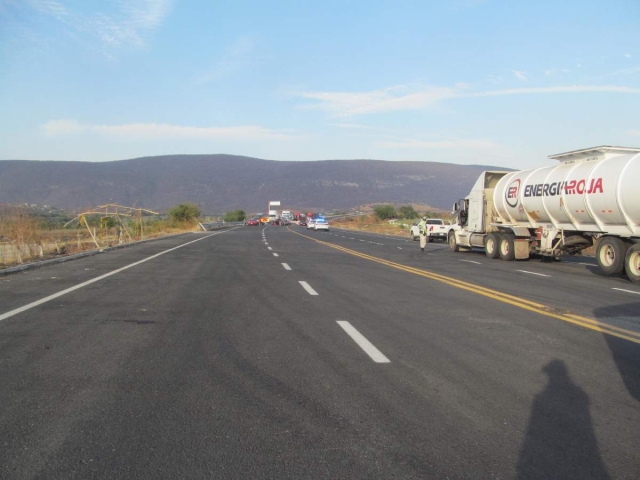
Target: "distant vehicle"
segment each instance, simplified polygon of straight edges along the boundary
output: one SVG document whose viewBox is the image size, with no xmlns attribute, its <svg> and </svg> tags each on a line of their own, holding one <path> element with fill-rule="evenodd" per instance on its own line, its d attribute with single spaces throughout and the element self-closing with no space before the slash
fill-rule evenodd
<svg viewBox="0 0 640 480">
<path fill-rule="evenodd" d="M 449 231 L 455 226 L 451 225 L 446 225 L 442 219 L 427 219 L 427 242 L 433 242 L 435 238 L 443 241 L 447 240 Z M 420 232 L 419 231 L 419 220 L 412 225 L 410 232 L 410 238 L 415 241 L 419 239 Z"/>
<path fill-rule="evenodd" d="M 259 223 L 259 219 L 251 219 L 246 222 L 246 225 L 251 226 L 258 226 L 260 222 Z"/>
<path fill-rule="evenodd" d="M 315 227 L 316 219 L 312 218 L 308 218 L 307 221 L 307 225 L 306 223 L 307 229 L 312 229 Z"/>
<path fill-rule="evenodd" d="M 326 219 L 322 217 L 320 217 L 315 220 L 314 230 L 319 231 L 317 230 L 322 230 L 329 231 L 329 225 Z"/>
<path fill-rule="evenodd" d="M 304 219 L 300 219 L 298 223 L 301 226 L 307 226 L 307 224 L 306 219 L 302 218 Z"/>
</svg>

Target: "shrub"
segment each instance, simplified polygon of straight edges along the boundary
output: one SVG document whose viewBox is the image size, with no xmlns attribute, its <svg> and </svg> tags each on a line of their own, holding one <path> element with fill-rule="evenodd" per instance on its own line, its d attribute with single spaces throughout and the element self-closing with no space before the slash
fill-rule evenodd
<svg viewBox="0 0 640 480">
<path fill-rule="evenodd" d="M 230 211 L 225 213 L 224 217 L 224 221 L 226 222 L 230 222 L 243 221 L 246 219 L 246 214 L 244 210 L 240 209 L 232 211 Z"/>
<path fill-rule="evenodd" d="M 172 221 L 177 222 L 196 222 L 201 213 L 199 207 L 193 203 L 185 203 L 174 206 L 170 209 L 168 213 Z"/>
<path fill-rule="evenodd" d="M 391 219 L 396 217 L 396 213 L 395 208 L 391 205 L 379 205 L 374 208 L 374 214 L 381 220 Z"/>
<path fill-rule="evenodd" d="M 411 206 L 402 206 L 401 208 L 400 206 L 398 213 L 400 217 L 400 218 L 407 219 L 414 219 L 419 217 L 419 215 L 417 211 Z"/>
</svg>

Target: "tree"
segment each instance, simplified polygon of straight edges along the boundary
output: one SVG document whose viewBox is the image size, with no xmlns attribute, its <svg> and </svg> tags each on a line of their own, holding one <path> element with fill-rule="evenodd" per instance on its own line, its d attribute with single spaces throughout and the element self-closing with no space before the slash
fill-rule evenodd
<svg viewBox="0 0 640 480">
<path fill-rule="evenodd" d="M 199 207 L 193 203 L 183 203 L 185 204 L 180 204 L 173 207 L 168 212 L 171 219 L 176 222 L 184 222 L 191 221 L 196 222 L 201 213 Z"/>
<path fill-rule="evenodd" d="M 246 213 L 241 209 L 237 209 L 239 210 L 230 211 L 225 213 L 224 217 L 224 221 L 226 222 L 230 222 L 243 221 L 246 219 Z"/>
<path fill-rule="evenodd" d="M 407 219 L 414 219 L 419 217 L 418 211 L 417 213 L 412 206 L 401 206 L 398 211 L 400 218 Z"/>
<path fill-rule="evenodd" d="M 395 208 L 391 205 L 379 205 L 374 208 L 374 214 L 381 220 L 391 219 L 396 217 L 396 213 Z"/>
</svg>

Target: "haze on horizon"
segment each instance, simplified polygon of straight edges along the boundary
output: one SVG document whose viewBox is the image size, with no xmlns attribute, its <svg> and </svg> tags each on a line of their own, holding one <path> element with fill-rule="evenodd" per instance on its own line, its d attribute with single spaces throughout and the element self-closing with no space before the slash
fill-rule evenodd
<svg viewBox="0 0 640 480">
<path fill-rule="evenodd" d="M 510 2 L 506 1 L 454 0 L 449 2 L 329 1 L 314 6 L 290 1 L 259 2 L 242 0 L 231 2 L 148 0 L 85 2 L 78 0 L 0 0 L 0 159 L 108 161 L 155 155 L 221 153 L 277 160 L 366 159 L 428 161 L 501 166 L 518 169 L 552 164 L 547 155 L 599 145 L 640 146 L 640 49 L 640 3 L 633 1 Z"/>
</svg>

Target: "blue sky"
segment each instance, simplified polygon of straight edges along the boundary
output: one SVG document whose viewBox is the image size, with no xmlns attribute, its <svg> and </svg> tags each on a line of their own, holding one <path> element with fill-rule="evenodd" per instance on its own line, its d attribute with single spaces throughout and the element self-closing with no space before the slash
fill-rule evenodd
<svg viewBox="0 0 640 480">
<path fill-rule="evenodd" d="M 0 159 L 106 161 L 153 155 L 187 153 L 226 153 L 278 160 L 371 159 L 433 161 L 526 168 L 552 164 L 547 155 L 598 145 L 640 146 L 640 3 L 636 1 L 376 1 L 342 1 L 86 0 L 0 0 Z"/>
</svg>

